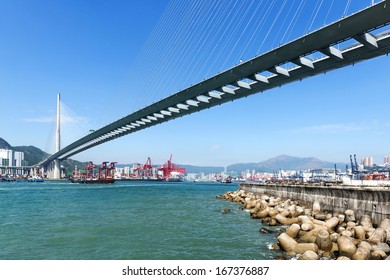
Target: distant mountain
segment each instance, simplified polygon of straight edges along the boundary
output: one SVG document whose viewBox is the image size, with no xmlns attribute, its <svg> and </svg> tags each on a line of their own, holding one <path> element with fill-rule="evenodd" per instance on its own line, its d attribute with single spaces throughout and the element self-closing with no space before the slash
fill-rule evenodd
<svg viewBox="0 0 390 280">
<path fill-rule="evenodd" d="M 9 143 L 2 138 L 0 136 L 0 149 L 11 149 L 12 147 Z"/>
<path fill-rule="evenodd" d="M 50 156 L 49 154 L 34 146 L 15 146 L 11 148 L 13 149 L 11 150 L 23 152 L 24 154 L 24 158 L 28 165 L 30 166 L 40 162 Z"/>
<path fill-rule="evenodd" d="M 206 174 L 217 173 L 221 173 L 224 169 L 224 167 L 216 167 L 198 166 L 188 165 L 178 164 L 174 163 L 177 165 L 181 168 L 185 168 L 186 169 L 186 173 L 199 173 L 203 172 Z M 127 164 L 116 164 L 116 167 L 121 168 L 128 166 L 132 167 L 132 166 L 137 163 L 131 163 Z M 153 166 L 155 166 L 158 168 L 162 166 L 162 164 L 153 164 Z"/>
<path fill-rule="evenodd" d="M 280 169 L 285 170 L 300 170 L 326 168 L 334 168 L 334 164 L 341 169 L 345 168 L 346 163 L 338 163 L 323 161 L 313 157 L 296 157 L 285 155 L 280 155 L 264 161 L 256 163 L 240 163 L 229 165 L 226 171 L 239 173 L 248 170 L 254 170 L 257 172 L 275 172 Z M 25 158 L 29 165 L 33 165 L 45 159 L 50 155 L 33 146 L 18 146 L 12 147 L 8 142 L 1 138 L 0 139 L 0 149 L 12 149 L 16 151 L 24 152 Z M 219 173 L 223 171 L 225 167 L 218 167 L 198 166 L 177 164 L 178 166 L 186 169 L 186 173 L 199 173 L 203 172 L 207 174 L 215 173 Z M 65 169 L 67 174 L 71 174 L 76 164 L 80 170 L 88 164 L 86 163 L 68 159 L 61 162 Z M 117 167 L 131 166 L 134 164 L 117 164 Z M 163 164 L 153 164 L 159 167 Z"/>
<path fill-rule="evenodd" d="M 247 170 L 254 170 L 257 172 L 274 172 L 280 169 L 285 170 L 304 170 L 309 169 L 330 168 L 334 168 L 334 163 L 339 168 L 345 167 L 346 163 L 338 163 L 323 161 L 313 157 L 306 157 L 302 158 L 285 155 L 279 155 L 279 156 L 257 163 L 243 163 L 235 164 L 228 166 L 228 171 L 232 171 L 239 172 Z"/>
<path fill-rule="evenodd" d="M 334 168 L 335 163 L 337 168 L 341 169 L 345 168 L 346 163 L 338 163 L 323 161 L 313 157 L 304 157 L 304 158 L 285 155 L 280 155 L 278 156 L 261 162 L 255 163 L 241 163 L 233 164 L 226 167 L 228 172 L 240 173 L 247 170 L 259 172 L 275 172 L 281 170 L 304 170 L 311 169 L 330 168 Z M 219 167 L 197 166 L 189 165 L 177 164 L 178 166 L 186 169 L 186 173 L 199 173 L 203 172 L 206 174 L 216 173 L 220 173 L 224 171 L 224 167 Z M 118 164 L 117 167 L 131 166 L 134 164 Z M 154 164 L 154 166 L 161 167 L 161 164 Z"/>
<path fill-rule="evenodd" d="M 186 173 L 199 173 L 204 172 L 205 174 L 220 173 L 224 171 L 224 167 L 204 167 L 200 166 L 184 165 L 180 165 L 178 166 L 186 169 Z"/>
<path fill-rule="evenodd" d="M 41 161 L 49 156 L 50 155 L 46 153 L 41 150 L 40 149 L 33 146 L 11 146 L 7 141 L 0 137 L 0 149 L 5 149 L 17 151 L 24 152 L 24 158 L 28 165 L 33 165 Z"/>
<path fill-rule="evenodd" d="M 12 146 L 6 141 L 2 138 L 0 138 L 0 149 L 10 149 L 15 151 L 19 151 L 24 153 L 24 158 L 26 162 L 27 160 L 27 165 L 30 166 L 34 165 L 49 157 L 51 155 L 34 146 Z M 61 164 L 65 169 L 66 174 L 70 175 L 73 171 L 76 164 L 78 168 L 82 168 L 88 164 L 86 163 L 85 163 L 77 161 L 70 159 L 65 160 L 61 161 Z"/>
</svg>

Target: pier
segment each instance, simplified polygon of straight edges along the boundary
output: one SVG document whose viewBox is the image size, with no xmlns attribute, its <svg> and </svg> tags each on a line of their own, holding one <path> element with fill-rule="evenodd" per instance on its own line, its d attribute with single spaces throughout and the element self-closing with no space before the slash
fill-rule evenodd
<svg viewBox="0 0 390 280">
<path fill-rule="evenodd" d="M 299 185 L 252 183 L 245 182 L 239 184 L 239 189 L 257 194 L 264 194 L 285 199 L 290 199 L 298 201 L 306 206 L 311 205 L 315 202 L 319 203 L 323 211 L 328 211 L 331 213 L 338 212 L 342 213 L 349 209 L 354 209 L 356 216 L 359 220 L 364 215 L 370 215 L 374 224 L 378 224 L 382 220 L 390 217 L 390 187 L 370 187 L 348 186 L 323 186 Z"/>
</svg>

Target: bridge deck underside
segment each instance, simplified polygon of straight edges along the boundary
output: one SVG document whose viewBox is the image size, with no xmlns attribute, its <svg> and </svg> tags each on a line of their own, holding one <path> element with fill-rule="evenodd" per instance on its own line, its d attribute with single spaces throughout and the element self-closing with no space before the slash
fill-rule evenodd
<svg viewBox="0 0 390 280">
<path fill-rule="evenodd" d="M 390 21 L 390 0 L 385 0 L 375 5 L 309 34 L 236 66 L 168 97 L 95 131 L 64 148 L 47 159 L 44 164 L 56 158 L 64 159 L 87 149 L 122 136 L 180 117 L 237 99 L 268 90 L 282 85 L 369 59 L 389 53 L 390 45 L 390 31 L 375 34 L 376 30 L 387 26 Z M 341 50 L 333 46 L 347 40 L 351 44 Z M 313 54 L 322 54 L 317 58 L 312 60 Z M 287 68 L 288 63 L 291 67 Z"/>
</svg>

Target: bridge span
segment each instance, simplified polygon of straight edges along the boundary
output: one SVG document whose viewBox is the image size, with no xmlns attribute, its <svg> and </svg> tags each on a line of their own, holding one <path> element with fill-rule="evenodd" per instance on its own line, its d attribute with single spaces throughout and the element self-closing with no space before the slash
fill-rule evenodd
<svg viewBox="0 0 390 280">
<path fill-rule="evenodd" d="M 376 4 L 281 46 L 229 69 L 210 78 L 202 81 L 111 123 L 89 134 L 60 150 L 38 165 L 46 166 L 55 160 L 62 160 L 95 146 L 158 124 L 234 100 L 258 93 L 309 77 L 383 55 L 388 54 L 390 50 L 390 29 L 386 29 L 390 22 L 390 0 L 385 0 Z M 347 44 L 341 50 L 335 46 L 341 43 Z M 318 58 L 312 59 L 315 54 Z"/>
</svg>

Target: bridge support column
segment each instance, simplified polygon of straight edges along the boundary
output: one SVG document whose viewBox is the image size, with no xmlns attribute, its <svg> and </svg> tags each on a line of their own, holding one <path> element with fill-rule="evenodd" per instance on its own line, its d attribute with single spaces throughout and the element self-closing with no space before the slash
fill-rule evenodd
<svg viewBox="0 0 390 280">
<path fill-rule="evenodd" d="M 54 162 L 53 179 L 57 180 L 61 179 L 61 174 L 60 161 L 59 159 L 55 159 Z"/>
<path fill-rule="evenodd" d="M 39 173 L 34 175 L 41 175 L 43 178 L 45 175 L 45 173 L 46 171 L 44 167 L 39 168 L 41 169 L 36 170 L 36 173 Z"/>
<path fill-rule="evenodd" d="M 56 152 L 60 151 L 60 93 L 58 93 L 57 98 L 57 109 L 56 128 Z M 59 159 L 55 159 L 54 162 L 53 179 L 57 180 L 61 179 L 61 174 L 60 161 Z"/>
</svg>

